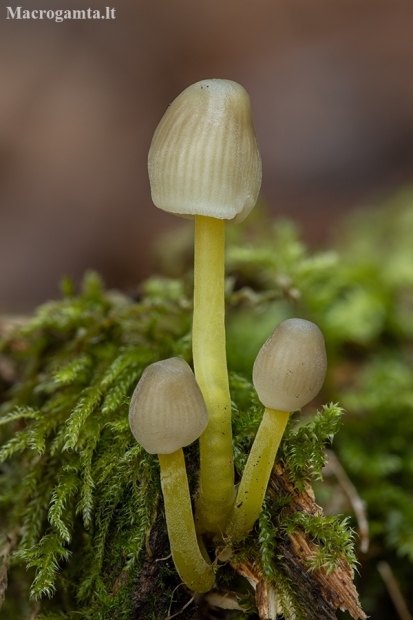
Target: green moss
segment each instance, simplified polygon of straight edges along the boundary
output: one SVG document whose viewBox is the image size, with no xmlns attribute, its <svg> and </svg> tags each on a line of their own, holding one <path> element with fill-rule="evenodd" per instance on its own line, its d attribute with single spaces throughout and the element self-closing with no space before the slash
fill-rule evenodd
<svg viewBox="0 0 413 620">
<path fill-rule="evenodd" d="M 2 610 L 9 619 L 25 617 L 35 605 L 40 618 L 159 618 L 159 608 L 136 611 L 136 592 L 143 575 L 150 533 L 164 531 L 157 459 L 145 453 L 133 440 L 126 420 L 130 395 L 146 365 L 178 354 L 191 363 L 191 276 L 152 279 L 143 284 L 141 300 L 135 302 L 118 293 L 106 292 L 96 274 L 88 274 L 78 295 L 69 280 L 62 285 L 63 299 L 43 305 L 29 322 L 4 338 L 0 345 L 0 356 L 13 367 L 17 381 L 3 382 L 0 428 L 0 526 L 4 536 L 18 527 L 18 542 L 10 574 L 10 594 Z M 325 334 L 330 365 L 327 381 L 319 402 L 340 401 L 347 413 L 333 404 L 292 418 L 278 457 L 283 460 L 289 480 L 299 490 L 312 478 L 319 481 L 325 460 L 324 448 L 341 428 L 333 446 L 368 507 L 373 546 L 370 557 L 361 559 L 360 573 L 369 575 L 376 560 L 398 557 L 398 574 L 403 588 L 413 576 L 413 460 L 411 455 L 413 392 L 413 307 L 412 282 L 413 194 L 406 191 L 387 209 L 355 216 L 338 251 L 310 254 L 289 222 L 272 223 L 263 216 L 229 230 L 227 301 L 228 356 L 234 415 L 235 466 L 240 476 L 263 412 L 251 383 L 251 370 L 256 352 L 278 322 L 293 315 L 315 321 Z M 355 563 L 352 533 L 346 518 L 297 514 L 283 519 L 283 508 L 291 499 L 287 496 L 274 501 L 268 497 L 258 523 L 237 553 L 237 558 L 256 558 L 268 579 L 276 583 L 284 607 L 305 618 L 305 611 L 294 608 L 294 586 L 288 583 L 277 548 L 277 541 L 294 528 L 301 528 L 316 542 L 318 550 L 308 567 L 333 569 L 341 557 Z M 167 562 L 160 567 L 156 582 L 167 599 L 175 588 L 173 564 Z M 369 613 L 381 617 L 372 597 L 379 583 L 374 579 L 360 587 Z M 191 489 L 196 492 L 198 457 L 196 445 L 186 450 Z M 217 572 L 220 584 L 232 579 L 231 570 L 223 564 Z"/>
</svg>

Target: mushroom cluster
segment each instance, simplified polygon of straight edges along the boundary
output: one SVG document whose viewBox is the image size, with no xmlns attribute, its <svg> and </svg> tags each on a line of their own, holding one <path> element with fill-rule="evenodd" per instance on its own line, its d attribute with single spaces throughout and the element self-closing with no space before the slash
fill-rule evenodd
<svg viewBox="0 0 413 620">
<path fill-rule="evenodd" d="M 259 515 L 276 454 L 291 411 L 301 407 L 315 396 L 322 386 L 326 369 L 326 359 L 323 336 L 314 324 L 301 319 L 291 319 L 279 325 L 260 351 L 254 364 L 253 381 L 265 411 L 238 488 L 234 484 L 234 474 L 231 420 L 231 404 L 226 357 L 224 279 L 225 223 L 242 221 L 255 205 L 261 182 L 261 161 L 254 130 L 249 97 L 241 86 L 232 81 L 214 79 L 199 82 L 186 89 L 173 101 L 156 129 L 149 152 L 149 174 L 153 201 L 159 208 L 178 215 L 195 218 L 194 301 L 192 337 L 194 375 L 185 360 L 174 358 L 152 364 L 144 372 L 131 399 L 129 418 L 131 430 L 137 440 L 149 453 L 158 454 L 167 526 L 173 560 L 183 582 L 193 591 L 206 592 L 214 585 L 214 569 L 203 545 L 202 536 L 236 542 L 250 531 Z M 182 448 L 199 438 L 200 455 L 199 487 L 194 520 Z"/>
</svg>

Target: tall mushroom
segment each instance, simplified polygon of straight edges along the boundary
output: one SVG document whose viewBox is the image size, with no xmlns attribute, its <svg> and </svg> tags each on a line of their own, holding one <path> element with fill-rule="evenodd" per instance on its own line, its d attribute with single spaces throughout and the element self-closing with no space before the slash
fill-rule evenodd
<svg viewBox="0 0 413 620">
<path fill-rule="evenodd" d="M 161 472 L 161 483 L 164 500 L 167 527 L 172 556 L 178 573 L 186 585 L 193 591 L 205 592 L 211 589 L 215 580 L 212 566 L 203 556 L 198 545 L 182 448 L 196 440 L 205 428 L 208 420 L 208 414 L 204 400 L 189 365 L 181 358 L 171 358 L 151 365 L 146 368 L 132 396 L 129 412 L 129 422 L 133 435 L 141 446 L 151 454 L 158 454 Z"/>
<path fill-rule="evenodd" d="M 289 319 L 279 324 L 261 348 L 255 361 L 253 369 L 253 382 L 260 400 L 266 408 L 245 467 L 226 531 L 227 536 L 233 541 L 237 541 L 251 530 L 260 513 L 276 454 L 289 418 L 289 412 L 298 409 L 312 400 L 321 389 L 326 373 L 327 363 L 324 339 L 320 330 L 314 323 L 301 319 Z"/>
<path fill-rule="evenodd" d="M 148 163 L 153 203 L 163 210 L 186 217 L 195 217 L 195 250 L 193 340 L 194 371 L 209 411 L 209 424 L 200 439 L 200 492 L 197 508 L 198 530 L 221 533 L 234 499 L 234 477 L 231 422 L 231 409 L 226 360 L 224 313 L 224 263 L 225 221 L 236 222 L 243 220 L 255 205 L 261 183 L 261 163 L 253 125 L 249 96 L 239 84 L 228 80 L 212 79 L 195 83 L 182 92 L 171 104 L 156 129 L 149 152 Z"/>
</svg>

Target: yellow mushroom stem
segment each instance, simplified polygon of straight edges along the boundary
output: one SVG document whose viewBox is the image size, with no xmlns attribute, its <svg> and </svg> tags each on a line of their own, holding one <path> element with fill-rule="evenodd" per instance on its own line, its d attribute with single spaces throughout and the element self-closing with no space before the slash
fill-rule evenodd
<svg viewBox="0 0 413 620">
<path fill-rule="evenodd" d="M 226 530 L 226 535 L 234 542 L 239 540 L 251 530 L 261 511 L 262 506 L 271 472 L 273 468 L 276 454 L 286 427 L 289 417 L 289 412 L 265 408 L 264 414 L 245 467 L 238 489 L 237 495 Z"/>
<path fill-rule="evenodd" d="M 178 573 L 182 580 L 192 591 L 201 592 L 207 592 L 213 587 L 215 578 L 211 563 L 205 559 L 199 548 L 193 517 L 183 451 L 179 449 L 169 454 L 158 454 L 161 471 L 161 483 L 165 506 L 165 513 L 172 557 Z"/>
<path fill-rule="evenodd" d="M 221 534 L 235 497 L 231 418 L 231 407 L 226 356 L 224 283 L 225 235 L 225 220 L 197 215 L 195 219 L 195 258 L 193 332 L 192 331 L 194 370 L 196 379 L 203 395 L 209 414 L 209 423 L 200 438 L 200 489 L 196 513 L 197 528 L 199 532 L 208 532 Z"/>
</svg>

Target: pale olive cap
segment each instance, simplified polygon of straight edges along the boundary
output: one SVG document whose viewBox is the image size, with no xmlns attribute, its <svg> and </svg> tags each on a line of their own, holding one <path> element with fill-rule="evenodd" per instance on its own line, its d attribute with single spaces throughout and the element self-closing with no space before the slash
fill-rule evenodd
<svg viewBox="0 0 413 620">
<path fill-rule="evenodd" d="M 132 433 L 138 442 L 149 454 L 169 454 L 193 442 L 202 434 L 208 423 L 208 414 L 204 399 L 190 367 L 183 359 L 175 357 L 152 364 L 145 369 L 136 387 L 131 400 L 129 412 L 129 422 Z"/>
<path fill-rule="evenodd" d="M 260 155 L 255 134 L 249 96 L 243 87 L 233 81 L 220 79 L 211 79 L 197 82 L 186 89 L 174 100 L 165 113 L 156 130 L 149 150 L 148 167 L 153 202 L 158 207 L 169 212 L 185 216 L 204 215 L 235 222 L 244 220 L 255 205 L 260 190 L 262 173 Z"/>
<path fill-rule="evenodd" d="M 323 334 L 315 324 L 307 320 L 293 318 L 280 323 L 258 353 L 253 369 L 253 382 L 260 401 L 268 408 L 284 411 L 292 411 L 303 406 L 312 400 L 319 392 L 324 382 L 327 366 L 327 359 Z"/>
</svg>

